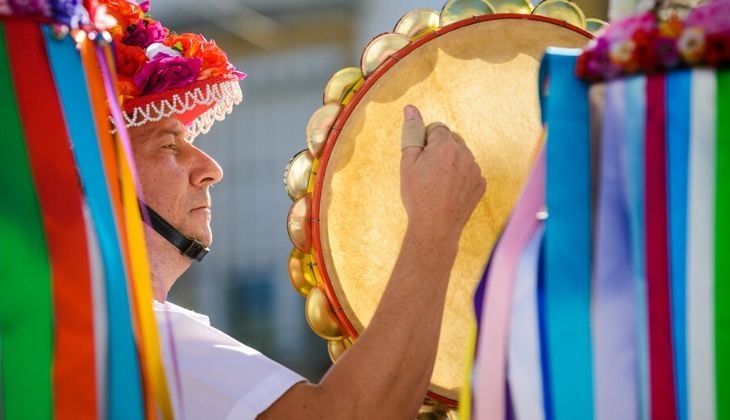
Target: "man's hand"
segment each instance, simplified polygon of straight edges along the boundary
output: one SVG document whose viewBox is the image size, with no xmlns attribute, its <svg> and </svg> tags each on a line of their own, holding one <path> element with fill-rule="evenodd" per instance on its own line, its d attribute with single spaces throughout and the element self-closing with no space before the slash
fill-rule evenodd
<svg viewBox="0 0 730 420">
<path fill-rule="evenodd" d="M 313 419 L 367 418 L 414 419 L 426 393 L 435 363 L 448 283 L 458 248 L 458 241 L 463 227 L 485 191 L 486 183 L 473 156 L 460 137 L 442 125 L 427 130 L 417 109 L 409 105 L 405 111 L 401 168 L 401 194 L 408 215 L 409 225 L 387 287 L 367 329 L 329 371 L 319 384 L 300 383 L 291 388 L 263 414 L 261 418 Z"/>
<path fill-rule="evenodd" d="M 426 128 L 420 113 L 416 107 L 409 105 L 404 108 L 404 120 L 402 135 L 401 184 L 401 195 L 408 217 L 410 228 L 427 229 L 438 238 L 458 240 L 464 226 L 486 190 L 486 182 L 472 153 L 459 135 L 450 131 L 448 127 L 440 123 L 433 123 Z"/>
</svg>

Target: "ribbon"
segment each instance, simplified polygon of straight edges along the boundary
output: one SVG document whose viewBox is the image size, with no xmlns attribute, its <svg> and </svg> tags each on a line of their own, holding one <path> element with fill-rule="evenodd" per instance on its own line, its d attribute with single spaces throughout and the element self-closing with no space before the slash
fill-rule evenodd
<svg viewBox="0 0 730 420">
<path fill-rule="evenodd" d="M 108 408 L 108 399 L 107 390 L 108 376 L 107 371 L 109 358 L 108 354 L 109 330 L 106 300 L 106 292 L 103 261 L 100 248 L 96 234 L 93 219 L 88 205 L 84 203 L 83 208 L 89 255 L 89 262 L 92 281 L 93 310 L 95 338 L 94 343 L 96 356 L 95 360 L 97 404 L 97 418 L 105 418 Z"/>
<path fill-rule="evenodd" d="M 513 307 L 511 321 L 515 327 L 510 329 L 510 337 L 508 367 L 508 378 L 512 406 L 515 414 L 512 418 L 541 420 L 546 418 L 543 397 L 540 339 L 537 298 L 537 291 L 539 259 L 541 247 L 543 240 L 544 227 L 541 226 L 529 241 L 520 258 L 517 272 L 517 276 L 513 298 Z"/>
<path fill-rule="evenodd" d="M 726 218 L 730 213 L 730 186 L 728 182 L 730 178 L 730 124 L 726 118 L 730 113 L 730 71 L 717 69 L 717 116 L 724 116 L 723 120 L 718 117 L 716 139 L 717 144 L 716 199 L 715 215 L 721 216 L 715 219 L 715 248 L 715 300 L 714 304 L 715 312 L 714 326 L 715 330 L 716 396 L 726 396 L 717 400 L 717 419 L 724 419 L 730 418 L 730 368 L 730 294 L 730 247 L 724 239 L 730 237 L 730 221 Z"/>
<path fill-rule="evenodd" d="M 686 283 L 687 199 L 688 165 L 690 130 L 690 106 L 691 73 L 687 70 L 669 72 L 666 76 L 666 97 L 671 99 L 666 102 L 667 163 L 669 235 L 671 302 L 672 311 L 671 316 L 674 359 L 674 379 L 676 388 L 677 418 L 681 420 L 688 420 L 687 403 L 686 324 Z"/>
<path fill-rule="evenodd" d="M 668 248 L 667 233 L 669 226 L 667 218 L 667 181 L 665 118 L 665 80 L 663 75 L 650 75 L 647 80 L 646 89 L 647 105 L 645 138 L 645 213 L 646 239 L 645 243 L 647 284 L 648 288 L 649 348 L 650 359 L 651 405 L 652 418 L 661 419 L 676 419 L 676 413 L 672 349 L 671 312 L 670 304 Z"/>
<path fill-rule="evenodd" d="M 637 348 L 639 412 L 641 419 L 649 420 L 650 416 L 650 392 L 649 381 L 647 299 L 645 266 L 644 185 L 644 151 L 646 106 L 645 102 L 646 86 L 646 79 L 641 76 L 626 79 L 624 92 L 625 108 L 625 127 L 626 131 L 624 149 L 627 157 L 625 178 L 627 182 L 626 188 L 627 198 L 629 205 L 629 221 L 631 236 L 631 255 L 634 274 L 633 278 L 634 282 L 636 337 Z"/>
<path fill-rule="evenodd" d="M 713 321 L 714 313 L 713 285 L 714 281 L 714 265 L 715 177 L 716 150 L 715 142 L 717 114 L 716 107 L 707 105 L 715 103 L 716 91 L 716 78 L 714 70 L 700 69 L 692 71 L 691 128 L 689 175 L 688 239 L 687 246 L 688 254 L 687 277 L 687 348 L 689 417 L 693 419 L 715 419 L 716 407 L 714 370 L 715 366 Z"/>
<path fill-rule="evenodd" d="M 476 375 L 483 379 L 480 391 L 480 402 L 475 408 L 476 417 L 480 419 L 497 419 L 506 417 L 506 366 L 509 334 L 508 330 L 511 310 L 512 292 L 519 259 L 522 251 L 540 224 L 536 215 L 544 206 L 545 201 L 544 162 L 544 152 L 542 152 L 520 198 L 517 202 L 513 213 L 502 234 L 498 245 L 491 258 L 483 320 L 479 333 L 479 341 L 487 344 L 480 347 L 476 353 L 480 361 Z"/>
<path fill-rule="evenodd" d="M 52 299 L 49 261 L 38 200 L 31 175 L 24 134 L 17 109 L 16 96 L 12 81 L 6 38 L 7 27 L 0 20 L 0 121 L 3 128 L 3 163 L 0 167 L 0 186 L 6 205 L 0 206 L 0 263 L 0 345 L 2 349 L 0 364 L 3 397 L 1 417 L 6 420 L 51 418 L 53 405 L 51 376 L 52 368 Z M 25 48 L 34 48 L 32 43 Z"/>
<path fill-rule="evenodd" d="M 120 157 L 120 167 L 121 188 L 124 216 L 130 248 L 130 259 L 135 306 L 140 332 L 143 351 L 142 356 L 150 387 L 149 392 L 157 403 L 157 407 L 164 419 L 173 419 L 173 413 L 170 401 L 162 359 L 156 320 L 152 310 L 152 290 L 149 265 L 143 231 L 142 220 L 140 216 L 137 191 L 141 194 L 141 187 L 134 167 L 131 143 L 126 130 L 123 128 L 118 131 L 117 153 Z M 96 56 L 106 92 L 107 98 L 117 98 L 113 81 L 115 77 L 112 72 L 110 49 L 96 46 Z M 124 127 L 121 111 L 117 103 L 110 100 L 109 108 L 117 126 Z M 179 379 L 180 375 L 174 362 L 174 376 L 177 380 L 177 391 L 182 402 L 182 389 Z M 176 361 L 173 341 L 171 353 Z M 170 326 L 170 337 L 172 332 Z"/>
<path fill-rule="evenodd" d="M 627 419 L 638 419 L 638 408 L 636 364 L 636 340 L 634 286 L 629 242 L 630 237 L 625 189 L 623 149 L 626 135 L 624 120 L 625 110 L 624 97 L 625 85 L 623 81 L 616 81 L 606 84 L 603 122 L 601 133 L 601 155 L 597 205 L 593 276 L 592 309 L 593 351 L 596 413 L 596 420 Z"/>
<path fill-rule="evenodd" d="M 123 259 L 114 211 L 110 202 L 110 194 L 105 181 L 107 177 L 102 164 L 103 160 L 97 142 L 92 110 L 88 101 L 89 94 L 83 72 L 77 71 L 83 66 L 72 39 L 67 37 L 62 41 L 55 40 L 51 35 L 50 30 L 45 28 L 46 44 L 54 76 L 64 110 L 82 183 L 87 194 L 87 202 L 94 218 L 105 270 L 109 328 L 109 385 L 108 418 L 113 419 L 141 419 L 143 415 L 140 369 L 134 339 Z"/>
<path fill-rule="evenodd" d="M 509 316 L 509 333 L 507 364 L 507 375 L 512 406 L 516 418 L 540 420 L 545 418 L 543 402 L 542 375 L 540 360 L 540 337 L 538 317 L 537 296 L 538 259 L 544 231 L 543 222 L 535 216 L 545 207 L 545 153 L 543 148 L 534 165 L 533 172 L 523 195 L 526 201 L 520 200 L 518 211 L 524 208 L 523 214 L 528 217 L 522 220 L 518 219 L 516 211 L 514 220 L 510 224 L 525 224 L 524 231 L 528 234 L 515 261 L 515 276 L 511 310 Z"/>
<path fill-rule="evenodd" d="M 54 303 L 55 344 L 53 362 L 54 402 L 54 418 L 59 419 L 92 419 L 97 417 L 94 333 L 91 287 L 84 217 L 82 209 L 82 194 L 61 109 L 44 49 L 29 49 L 28 44 L 43 46 L 43 37 L 36 22 L 28 21 L 7 22 L 8 34 L 8 47 L 12 64 L 20 114 L 24 126 L 33 175 L 42 210 L 51 263 Z"/>
<path fill-rule="evenodd" d="M 471 413 L 475 413 L 480 403 L 479 399 L 472 398 L 477 395 L 481 395 L 481 389 L 483 378 L 477 374 L 481 362 L 479 358 L 479 353 L 480 343 L 478 339 L 484 320 L 484 305 L 486 301 L 486 293 L 489 275 L 491 268 L 492 261 L 491 256 L 488 261 L 475 291 L 474 298 L 475 322 L 473 351 L 475 355 L 472 368 L 473 372 L 473 379 L 470 384 L 470 398 L 466 405 L 466 409 L 459 413 L 466 418 L 473 418 Z M 498 248 L 501 237 L 500 235 L 492 249 L 492 252 Z"/>
<path fill-rule="evenodd" d="M 578 419 L 593 419 L 593 383 L 590 324 L 591 232 L 591 157 L 588 120 L 587 86 L 574 77 L 575 62 L 580 50 L 548 48 L 542 63 L 549 66 L 550 90 L 546 105 L 548 138 L 547 143 L 547 204 L 550 215 L 546 223 L 544 281 L 546 351 L 552 408 L 551 419 Z"/>
</svg>

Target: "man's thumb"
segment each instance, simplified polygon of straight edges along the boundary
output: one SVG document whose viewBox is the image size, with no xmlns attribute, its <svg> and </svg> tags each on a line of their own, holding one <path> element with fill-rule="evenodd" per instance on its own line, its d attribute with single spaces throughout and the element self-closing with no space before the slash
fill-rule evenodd
<svg viewBox="0 0 730 420">
<path fill-rule="evenodd" d="M 417 147 L 421 149 L 425 148 L 426 135 L 426 131 L 423 120 L 417 108 L 412 105 L 407 105 L 404 109 L 404 122 L 402 128 L 402 145 L 401 147 L 403 151 L 408 148 L 413 148 Z M 420 150 L 415 151 L 420 152 Z"/>
</svg>

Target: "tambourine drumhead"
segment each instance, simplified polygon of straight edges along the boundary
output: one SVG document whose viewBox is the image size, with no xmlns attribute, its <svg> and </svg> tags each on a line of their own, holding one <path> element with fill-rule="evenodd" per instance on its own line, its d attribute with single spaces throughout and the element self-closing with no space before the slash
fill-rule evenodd
<svg viewBox="0 0 730 420">
<path fill-rule="evenodd" d="M 319 229 L 315 245 L 324 265 L 325 283 L 341 321 L 351 333 L 360 333 L 369 323 L 385 288 L 399 252 L 407 221 L 399 192 L 400 135 L 403 107 L 411 103 L 419 107 L 426 122 L 441 121 L 460 134 L 473 152 L 488 182 L 488 191 L 465 227 L 449 286 L 437 358 L 429 390 L 446 400 L 457 400 L 462 378 L 469 322 L 473 317 L 472 296 L 498 233 L 502 228 L 526 178 L 541 132 L 537 82 L 540 59 L 547 46 L 583 47 L 590 35 L 550 19 L 520 16 L 483 19 L 457 29 L 447 30 L 415 48 L 377 78 L 360 96 L 351 113 L 337 122 L 341 129 L 334 142 L 330 139 L 322 160 L 313 207 L 314 228 Z"/>
</svg>

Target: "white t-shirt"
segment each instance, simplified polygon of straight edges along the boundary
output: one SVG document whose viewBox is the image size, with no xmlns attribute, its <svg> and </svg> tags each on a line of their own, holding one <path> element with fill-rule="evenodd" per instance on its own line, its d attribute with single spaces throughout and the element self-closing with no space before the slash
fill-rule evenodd
<svg viewBox="0 0 730 420">
<path fill-rule="evenodd" d="M 252 419 L 265 410 L 293 385 L 304 380 L 301 376 L 211 326 L 208 317 L 167 302 L 163 304 L 155 301 L 154 309 L 160 333 L 164 365 L 166 370 L 169 390 L 177 419 L 189 420 Z M 173 356 L 170 346 L 169 329 L 174 337 L 174 354 L 176 358 L 180 387 L 176 385 Z M 183 404 L 178 403 L 181 397 Z"/>
</svg>

